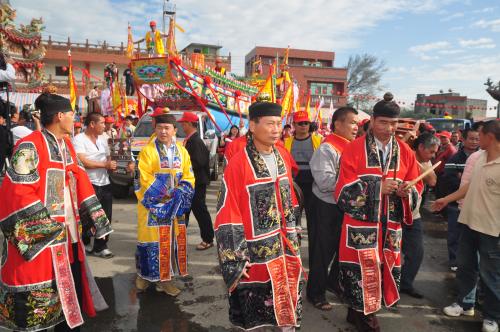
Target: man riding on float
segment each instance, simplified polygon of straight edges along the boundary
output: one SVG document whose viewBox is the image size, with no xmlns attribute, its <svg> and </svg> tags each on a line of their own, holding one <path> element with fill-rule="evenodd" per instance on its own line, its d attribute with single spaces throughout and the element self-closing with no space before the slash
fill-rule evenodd
<svg viewBox="0 0 500 332">
<path fill-rule="evenodd" d="M 150 26 L 151 30 L 146 33 L 145 37 L 133 43 L 138 44 L 144 41 L 146 42 L 146 48 L 148 53 L 150 57 L 160 56 L 164 56 L 165 53 L 162 38 L 164 37 L 168 37 L 168 34 L 163 33 L 157 30 L 155 21 L 150 21 Z"/>
</svg>

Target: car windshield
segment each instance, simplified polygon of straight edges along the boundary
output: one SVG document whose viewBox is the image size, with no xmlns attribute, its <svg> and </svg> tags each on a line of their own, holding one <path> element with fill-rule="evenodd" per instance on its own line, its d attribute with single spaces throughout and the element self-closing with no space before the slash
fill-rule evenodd
<svg viewBox="0 0 500 332">
<path fill-rule="evenodd" d="M 428 120 L 429 123 L 433 126 L 436 131 L 451 131 L 449 132 L 455 131 L 458 129 L 464 129 L 465 126 L 464 121 L 460 120 L 454 120 L 442 119 L 444 120 L 438 119 L 440 120 Z"/>
<path fill-rule="evenodd" d="M 134 132 L 134 137 L 150 137 L 153 133 L 153 129 L 152 122 L 150 118 L 149 118 L 142 121 L 140 121 Z M 179 138 L 185 138 L 186 136 L 185 132 L 184 132 L 182 127 L 178 123 L 177 128 L 177 132 L 176 137 Z M 175 114 L 176 119 L 177 118 L 178 119 L 182 116 L 179 114 Z"/>
</svg>

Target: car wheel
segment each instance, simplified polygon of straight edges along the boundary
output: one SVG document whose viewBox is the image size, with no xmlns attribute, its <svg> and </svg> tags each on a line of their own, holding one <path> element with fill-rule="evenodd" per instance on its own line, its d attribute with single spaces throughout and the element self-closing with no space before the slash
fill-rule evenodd
<svg viewBox="0 0 500 332">
<path fill-rule="evenodd" d="M 112 183 L 112 193 L 114 198 L 120 199 L 127 198 L 129 195 L 129 191 L 130 187 L 128 186 Z"/>
<path fill-rule="evenodd" d="M 216 181 L 218 179 L 219 171 L 219 163 L 217 159 L 218 158 L 214 158 L 215 160 L 213 170 L 211 174 L 210 179 L 212 181 Z"/>
</svg>

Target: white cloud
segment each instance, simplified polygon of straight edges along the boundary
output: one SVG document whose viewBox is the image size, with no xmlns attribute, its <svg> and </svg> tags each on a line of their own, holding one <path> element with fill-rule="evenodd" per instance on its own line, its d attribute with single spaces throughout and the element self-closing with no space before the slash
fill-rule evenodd
<svg viewBox="0 0 500 332">
<path fill-rule="evenodd" d="M 422 61 L 427 61 L 439 59 L 439 56 L 434 55 L 430 55 L 427 53 L 448 49 L 452 46 L 448 41 L 440 41 L 424 44 L 418 45 L 410 47 L 409 50 L 412 53 Z"/>
<path fill-rule="evenodd" d="M 409 51 L 415 53 L 420 53 L 443 49 L 447 48 L 451 46 L 449 42 L 445 41 L 437 41 L 439 42 L 435 42 L 424 44 L 413 46 L 409 48 Z"/>
<path fill-rule="evenodd" d="M 459 49 L 446 49 L 444 50 L 439 50 L 438 53 L 444 55 L 451 55 L 463 53 L 465 52 L 465 50 Z"/>
<path fill-rule="evenodd" d="M 482 20 L 477 21 L 472 25 L 476 27 L 491 29 L 494 32 L 500 32 L 500 19 L 490 20 L 486 20 L 480 19 Z"/>
<path fill-rule="evenodd" d="M 464 13 L 460 12 L 447 16 L 439 20 L 442 22 L 446 22 L 463 17 L 464 17 Z"/>
<path fill-rule="evenodd" d="M 478 38 L 480 39 L 470 40 L 466 40 L 460 39 L 459 42 L 460 46 L 467 48 L 474 48 L 489 49 L 497 47 L 491 38 Z"/>
<path fill-rule="evenodd" d="M 475 10 L 474 9 L 473 13 L 486 13 L 494 11 L 496 9 L 493 7 L 486 7 L 481 9 Z"/>
</svg>

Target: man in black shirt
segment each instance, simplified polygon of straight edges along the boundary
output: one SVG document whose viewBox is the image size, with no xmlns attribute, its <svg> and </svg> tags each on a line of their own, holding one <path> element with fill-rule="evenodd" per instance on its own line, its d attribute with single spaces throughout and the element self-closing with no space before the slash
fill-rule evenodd
<svg viewBox="0 0 500 332">
<path fill-rule="evenodd" d="M 479 145 L 479 132 L 475 129 L 468 129 L 463 132 L 463 141 L 462 145 L 457 152 L 448 159 L 445 165 L 443 174 L 440 183 L 440 190 L 445 197 L 459 189 L 462 174 L 464 170 L 466 161 L 470 155 L 478 149 Z M 449 258 L 449 265 L 451 270 L 455 272 L 457 269 L 456 259 L 461 228 L 458 222 L 459 211 L 457 202 L 454 202 L 449 204 L 447 208 L 448 228 L 448 237 L 447 241 Z"/>
<path fill-rule="evenodd" d="M 206 190 L 209 183 L 210 168 L 209 165 L 209 152 L 204 142 L 197 131 L 198 118 L 196 114 L 189 112 L 185 112 L 182 118 L 178 120 L 187 136 L 183 142 L 190 156 L 195 178 L 195 193 L 192 202 L 191 209 L 198 222 L 201 234 L 202 242 L 197 246 L 197 250 L 205 250 L 213 246 L 214 234 L 212 220 L 206 205 Z M 190 211 L 186 216 L 186 224 L 188 223 Z"/>
</svg>

